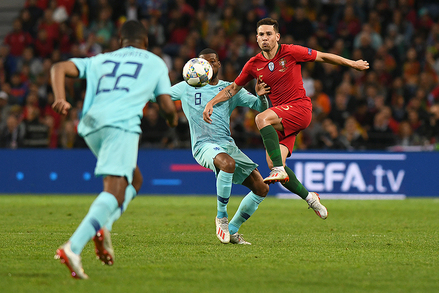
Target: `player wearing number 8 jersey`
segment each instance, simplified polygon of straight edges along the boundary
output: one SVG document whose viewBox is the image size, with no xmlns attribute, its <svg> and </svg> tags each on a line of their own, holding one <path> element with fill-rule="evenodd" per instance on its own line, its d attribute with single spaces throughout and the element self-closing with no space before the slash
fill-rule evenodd
<svg viewBox="0 0 439 293">
<path fill-rule="evenodd" d="M 175 126 L 178 121 L 174 104 L 170 98 L 170 82 L 166 65 L 159 57 L 147 51 L 147 31 L 138 21 L 128 21 L 122 27 L 120 33 L 121 49 L 89 58 L 75 58 L 55 64 L 51 71 L 52 85 L 56 101 L 52 106 L 57 113 L 66 114 L 71 106 L 66 100 L 65 91 L 65 76 L 84 78 L 88 81 L 83 107 L 82 117 L 77 129 L 97 159 L 95 175 L 103 177 L 104 189 L 93 202 L 87 214 L 70 239 L 56 251 L 55 258 L 59 259 L 70 269 L 72 277 L 84 279 L 89 277 L 83 271 L 80 254 L 88 241 L 93 238 L 95 245 L 95 251 L 99 259 L 106 264 L 112 265 L 114 256 L 110 235 L 113 222 L 118 219 L 129 203 L 136 195 L 142 184 L 142 176 L 137 166 L 138 144 L 141 131 L 140 122 L 144 105 L 155 97 L 170 126 Z"/>
<path fill-rule="evenodd" d="M 230 116 L 233 110 L 238 106 L 250 107 L 258 111 L 264 111 L 268 106 L 268 101 L 263 96 L 266 92 L 264 85 L 258 84 L 257 93 L 262 97 L 256 97 L 243 88 L 229 101 L 219 104 L 215 108 L 215 121 L 211 124 L 207 124 L 203 121 L 202 113 L 206 104 L 219 92 L 231 83 L 218 79 L 218 72 L 221 65 L 219 61 L 217 52 L 208 48 L 200 52 L 199 57 L 206 59 L 211 64 L 213 71 L 213 76 L 208 85 L 201 87 L 192 87 L 183 81 L 173 86 L 171 96 L 173 100 L 181 100 L 183 110 L 188 120 L 190 129 L 192 150 L 195 160 L 201 165 L 214 171 L 216 176 L 217 199 L 216 232 L 217 236 L 222 243 L 248 244 L 238 232 L 240 227 L 256 210 L 268 192 L 269 188 L 256 168 L 258 166 L 239 149 L 231 136 L 230 127 Z M 251 190 L 243 199 L 229 225 L 228 220 L 227 206 L 231 193 L 232 183 L 244 185 Z"/>
<path fill-rule="evenodd" d="M 267 162 L 271 170 L 270 175 L 263 180 L 268 183 L 280 182 L 290 191 L 297 194 L 308 202 L 309 207 L 313 209 L 317 215 L 324 219 L 327 217 L 327 210 L 320 202 L 318 195 L 313 192 L 308 192 L 305 188 L 297 179 L 293 171 L 285 165 L 286 158 L 291 155 L 297 134 L 308 126 L 311 121 L 312 113 L 312 106 L 310 98 L 306 96 L 301 75 L 301 63 L 310 61 L 323 62 L 351 67 L 361 71 L 369 68 L 368 62 L 361 60 L 353 61 L 337 55 L 316 51 L 310 48 L 294 45 L 282 45 L 278 43 L 280 39 L 279 28 L 277 21 L 270 18 L 264 18 L 257 23 L 257 42 L 262 51 L 247 62 L 237 79 L 229 86 L 217 95 L 207 104 L 202 116 L 206 122 L 212 123 L 211 115 L 214 110 L 213 106 L 218 103 L 230 99 L 247 83 L 253 79 L 268 85 L 270 89 L 269 98 L 274 106 L 257 115 L 255 120 L 262 137 L 267 155 Z"/>
</svg>

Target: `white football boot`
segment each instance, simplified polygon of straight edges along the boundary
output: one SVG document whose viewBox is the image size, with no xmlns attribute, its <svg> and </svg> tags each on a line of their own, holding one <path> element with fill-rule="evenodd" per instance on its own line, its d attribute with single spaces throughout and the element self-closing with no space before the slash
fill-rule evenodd
<svg viewBox="0 0 439 293">
<path fill-rule="evenodd" d="M 243 239 L 243 235 L 236 232 L 237 233 L 233 233 L 235 234 L 230 235 L 230 243 L 234 244 L 251 245 L 251 243 L 246 241 Z"/>
<path fill-rule="evenodd" d="M 328 212 L 325 206 L 324 206 L 320 203 L 320 199 L 318 193 L 312 192 L 309 193 L 312 195 L 311 199 L 307 200 L 307 202 L 309 206 L 308 208 L 312 208 L 314 211 L 320 218 L 325 219 L 327 218 L 328 214 Z"/>
<path fill-rule="evenodd" d="M 268 184 L 277 183 L 275 182 L 285 183 L 289 181 L 289 176 L 285 170 L 283 168 L 273 167 L 270 172 L 269 176 L 264 179 L 264 183 Z"/>
<path fill-rule="evenodd" d="M 216 217 L 215 219 L 216 227 L 216 234 L 218 238 L 221 242 L 225 244 L 230 242 L 230 235 L 228 227 L 228 219 L 227 217 L 219 218 Z"/>
<path fill-rule="evenodd" d="M 75 254 L 71 249 L 71 244 L 69 240 L 68 242 L 59 247 L 56 252 L 55 259 L 60 259 L 61 263 L 66 265 L 70 271 L 73 278 L 80 279 L 88 279 L 88 275 L 85 274 L 83 269 L 80 255 Z"/>
</svg>

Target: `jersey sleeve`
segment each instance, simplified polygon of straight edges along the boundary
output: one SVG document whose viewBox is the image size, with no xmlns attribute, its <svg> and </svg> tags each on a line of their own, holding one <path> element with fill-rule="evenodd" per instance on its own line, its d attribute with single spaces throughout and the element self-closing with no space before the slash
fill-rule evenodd
<svg viewBox="0 0 439 293">
<path fill-rule="evenodd" d="M 168 70 L 166 66 L 163 61 L 162 69 L 163 68 L 159 77 L 159 79 L 156 87 L 154 91 L 154 95 L 157 96 L 164 94 L 171 94 L 171 84 L 168 73 Z"/>
<path fill-rule="evenodd" d="M 252 59 L 245 64 L 241 72 L 234 82 L 239 86 L 244 86 L 255 77 L 251 74 L 251 69 L 253 65 Z"/>
<path fill-rule="evenodd" d="M 289 45 L 288 47 L 293 57 L 296 61 L 297 62 L 306 62 L 315 61 L 317 55 L 317 51 L 310 48 L 305 47 L 298 45 Z"/>
<path fill-rule="evenodd" d="M 259 97 L 255 96 L 251 93 L 246 90 L 246 89 L 242 88 L 234 97 L 233 101 L 234 101 L 233 109 L 237 106 L 248 107 L 252 109 L 256 110 L 260 112 L 264 111 L 266 108 L 263 104 Z"/>
<path fill-rule="evenodd" d="M 178 83 L 171 87 L 171 97 L 173 101 L 181 100 L 182 96 L 185 94 L 186 90 L 187 83 L 184 81 L 182 81 Z"/>
<path fill-rule="evenodd" d="M 86 78 L 86 73 L 89 67 L 90 67 L 91 59 L 92 58 L 71 58 L 70 61 L 72 61 L 74 63 L 77 68 L 79 72 L 79 76 L 77 77 L 84 79 L 82 78 Z"/>
</svg>

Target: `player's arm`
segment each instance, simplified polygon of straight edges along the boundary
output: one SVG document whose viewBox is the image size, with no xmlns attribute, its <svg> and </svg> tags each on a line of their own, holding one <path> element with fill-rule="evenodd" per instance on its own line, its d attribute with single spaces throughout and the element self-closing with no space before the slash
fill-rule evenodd
<svg viewBox="0 0 439 293">
<path fill-rule="evenodd" d="M 177 114 L 175 105 L 171 98 L 171 96 L 167 94 L 163 94 L 156 97 L 157 103 L 158 104 L 160 109 L 160 113 L 164 116 L 167 121 L 168 125 L 171 127 L 176 127 L 178 123 L 178 116 Z"/>
<path fill-rule="evenodd" d="M 354 68 L 355 69 L 360 71 L 364 70 L 369 69 L 369 64 L 367 61 L 361 60 L 354 61 L 331 53 L 326 53 L 317 51 L 317 55 L 315 61 L 318 62 L 323 62 L 332 64 L 336 65 L 340 65 Z"/>
<path fill-rule="evenodd" d="M 53 102 L 52 107 L 57 113 L 61 114 L 66 115 L 68 111 L 71 107 L 70 103 L 66 101 L 65 86 L 65 76 L 72 77 L 79 77 L 79 71 L 76 66 L 72 61 L 65 61 L 63 62 L 59 62 L 53 65 L 50 72 L 51 74 L 51 79 L 52 87 L 55 99 L 54 104 Z"/>
<path fill-rule="evenodd" d="M 269 108 L 269 104 L 267 95 L 271 93 L 271 88 L 265 83 L 257 79 L 257 82 L 255 88 L 256 93 L 260 100 L 261 100 L 262 108 L 260 112 L 264 111 Z"/>
<path fill-rule="evenodd" d="M 233 97 L 236 93 L 238 93 L 242 86 L 239 86 L 234 82 L 225 88 L 220 92 L 211 100 L 207 103 L 203 112 L 203 118 L 206 122 L 211 123 L 212 121 L 210 117 L 212 114 L 213 110 L 213 106 L 221 102 L 227 101 L 228 100 Z"/>
</svg>

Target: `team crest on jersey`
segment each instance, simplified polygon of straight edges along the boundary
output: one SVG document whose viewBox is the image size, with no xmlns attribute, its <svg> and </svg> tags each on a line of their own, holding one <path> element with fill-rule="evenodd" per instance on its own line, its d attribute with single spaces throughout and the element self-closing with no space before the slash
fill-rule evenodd
<svg viewBox="0 0 439 293">
<path fill-rule="evenodd" d="M 225 88 L 219 87 L 218 90 L 220 92 Z"/>
<path fill-rule="evenodd" d="M 281 72 L 285 72 L 286 68 L 287 70 L 286 64 L 287 62 L 285 58 L 283 58 L 279 60 L 279 64 L 282 68 L 278 70 Z"/>
<path fill-rule="evenodd" d="M 270 62 L 268 65 L 269 70 L 272 72 L 274 70 L 274 66 L 275 66 L 273 62 Z"/>
</svg>

